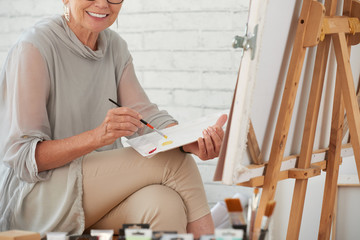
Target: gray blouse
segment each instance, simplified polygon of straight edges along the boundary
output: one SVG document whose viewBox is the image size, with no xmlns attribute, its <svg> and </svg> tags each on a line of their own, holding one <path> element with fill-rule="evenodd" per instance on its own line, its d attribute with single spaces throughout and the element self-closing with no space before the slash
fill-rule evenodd
<svg viewBox="0 0 360 240">
<path fill-rule="evenodd" d="M 116 33 L 108 29 L 100 33 L 98 41 L 98 50 L 94 51 L 82 44 L 60 15 L 39 21 L 33 28 L 23 34 L 10 51 L 0 76 L 0 222 L 0 230 L 19 229 L 41 232 L 42 237 L 48 231 L 63 231 L 78 235 L 84 231 L 84 216 L 82 204 L 82 157 L 62 167 L 48 171 L 38 172 L 35 157 L 35 148 L 39 141 L 66 138 L 95 128 L 102 123 L 108 110 L 114 107 L 107 98 L 117 99 L 120 104 L 137 110 L 149 123 L 158 128 L 162 128 L 176 121 L 165 111 L 159 111 L 156 105 L 151 103 L 137 80 L 126 42 Z M 114 144 L 101 148 L 96 151 L 108 150 L 123 147 L 118 139 Z M 150 129 L 142 128 L 132 137 L 146 133 Z"/>
</svg>

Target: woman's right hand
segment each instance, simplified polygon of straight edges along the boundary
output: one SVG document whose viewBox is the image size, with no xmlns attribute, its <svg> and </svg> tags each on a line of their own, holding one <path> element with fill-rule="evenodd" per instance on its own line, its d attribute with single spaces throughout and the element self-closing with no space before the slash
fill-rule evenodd
<svg viewBox="0 0 360 240">
<path fill-rule="evenodd" d="M 139 128 L 143 127 L 142 123 L 140 122 L 141 116 L 139 113 L 132 109 L 125 107 L 117 107 L 119 108 L 114 108 L 108 111 L 106 116 L 104 120 L 101 125 L 94 129 L 94 139 L 99 147 L 105 146 L 114 143 L 116 139 L 125 136 L 130 136 L 137 132 Z"/>
</svg>

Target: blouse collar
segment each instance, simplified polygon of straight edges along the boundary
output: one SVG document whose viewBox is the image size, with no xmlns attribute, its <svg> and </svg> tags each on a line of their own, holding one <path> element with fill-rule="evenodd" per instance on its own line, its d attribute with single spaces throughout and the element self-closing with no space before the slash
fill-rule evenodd
<svg viewBox="0 0 360 240">
<path fill-rule="evenodd" d="M 85 45 L 79 40 L 75 34 L 70 28 L 66 22 L 66 20 L 60 15 L 56 15 L 55 17 L 51 18 L 49 23 L 51 31 L 53 31 L 64 43 L 72 52 L 78 55 L 87 59 L 98 60 L 102 59 L 106 52 L 108 46 L 109 38 L 109 30 L 106 29 L 99 34 L 97 42 L 97 50 L 93 50 L 89 47 Z"/>
</svg>

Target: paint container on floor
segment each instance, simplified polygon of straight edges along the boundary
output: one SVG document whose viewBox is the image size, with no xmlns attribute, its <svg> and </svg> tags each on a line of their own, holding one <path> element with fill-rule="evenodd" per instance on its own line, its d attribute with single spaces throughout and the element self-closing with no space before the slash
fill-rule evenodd
<svg viewBox="0 0 360 240">
<path fill-rule="evenodd" d="M 46 239 L 49 240 L 67 240 L 69 239 L 67 235 L 67 232 L 50 232 L 46 234 Z"/>
<path fill-rule="evenodd" d="M 216 240 L 215 235 L 202 235 L 200 238 L 200 240 Z"/>
<path fill-rule="evenodd" d="M 86 234 L 84 235 L 77 235 L 71 236 L 70 235 L 69 240 L 98 240 L 98 238 L 97 237 Z"/>
<path fill-rule="evenodd" d="M 193 234 L 164 234 L 161 239 L 162 240 L 194 240 Z"/>
<path fill-rule="evenodd" d="M 177 234 L 177 231 L 153 231 L 152 240 L 160 240 L 164 234 Z"/>
<path fill-rule="evenodd" d="M 150 227 L 150 225 L 149 224 L 145 224 L 141 223 L 142 224 L 123 224 L 121 229 L 119 229 L 119 238 L 117 239 L 121 240 L 125 240 L 125 230 L 129 228 L 130 229 L 149 229 Z"/>
<path fill-rule="evenodd" d="M 114 230 L 110 229 L 112 230 L 103 230 L 97 229 L 93 229 L 90 231 L 90 235 L 93 236 L 99 237 L 98 238 L 98 240 L 111 240 L 113 239 L 114 231 Z"/>
<path fill-rule="evenodd" d="M 128 228 L 126 229 L 125 230 L 125 236 L 126 240 L 151 240 L 152 238 L 152 230 L 150 229 L 132 229 Z"/>
<path fill-rule="evenodd" d="M 240 229 L 215 229 L 215 239 L 218 240 L 243 240 L 244 236 L 244 231 Z"/>
</svg>

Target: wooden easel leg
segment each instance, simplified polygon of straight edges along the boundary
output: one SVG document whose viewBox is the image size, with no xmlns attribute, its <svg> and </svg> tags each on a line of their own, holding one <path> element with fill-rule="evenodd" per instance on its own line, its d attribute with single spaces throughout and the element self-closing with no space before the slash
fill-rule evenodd
<svg viewBox="0 0 360 240">
<path fill-rule="evenodd" d="M 319 111 L 322 93 L 325 74 L 327 65 L 328 55 L 330 47 L 331 37 L 327 35 L 323 41 L 318 44 L 314 70 L 306 117 L 303 135 L 300 155 L 297 168 L 301 168 L 306 169 L 310 167 L 316 130 Z M 299 237 L 301 223 L 307 187 L 308 179 L 296 179 L 291 210 L 289 220 L 287 235 L 288 240 L 298 239 Z M 336 11 L 337 4 L 337 0 L 325 0 L 326 16 L 334 16 Z"/>
<path fill-rule="evenodd" d="M 254 229 L 260 229 L 263 215 L 268 201 L 274 199 L 278 179 L 288 134 L 298 87 L 306 51 L 304 45 L 305 27 L 308 21 L 311 4 L 313 0 L 303 0 L 303 2 L 299 21 L 297 26 L 296 37 L 294 43 L 285 85 L 285 89 L 283 95 L 280 108 L 279 116 L 276 123 L 275 134 L 273 139 L 269 161 L 265 175 L 262 195 L 256 217 Z"/>
<path fill-rule="evenodd" d="M 341 146 L 342 134 L 342 130 L 344 109 L 342 101 L 343 96 L 344 103 L 349 120 L 350 132 L 352 136 L 352 145 L 357 165 L 359 178 L 360 168 L 360 146 L 359 142 L 360 138 L 360 113 L 358 107 L 352 73 L 350 64 L 350 60 L 346 38 L 344 33 L 333 34 L 334 47 L 336 55 L 338 67 L 338 71 L 336 84 L 333 116 L 336 116 L 335 121 L 333 117 L 332 129 L 330 140 L 328 163 L 322 211 L 318 239 L 330 239 L 330 228 L 332 221 L 336 193 Z"/>
<path fill-rule="evenodd" d="M 348 118 L 350 134 L 351 134 L 351 142 L 356 162 L 359 180 L 360 180 L 360 114 L 356 96 L 354 82 L 351 68 L 350 63 L 350 59 L 349 54 L 347 50 L 347 44 L 344 32 L 338 34 L 334 34 L 333 39 L 334 45 L 337 61 L 339 68 L 338 68 L 341 75 L 342 80 L 341 87 L 346 111 Z"/>
<path fill-rule="evenodd" d="M 331 225 L 333 216 L 335 199 L 337 185 L 339 166 L 341 150 L 342 134 L 342 127 L 344 116 L 344 109 L 342 101 L 341 81 L 341 77 L 338 71 L 336 80 L 334 100 L 331 129 L 330 142 L 328 154 L 327 165 L 327 171 L 323 198 L 322 209 L 319 231 L 318 235 L 318 239 L 330 239 Z"/>
<path fill-rule="evenodd" d="M 331 39 L 330 36 L 326 36 L 323 42 L 318 45 L 316 57 L 313 77 L 307 110 L 301 148 L 300 157 L 298 163 L 297 168 L 301 168 L 306 169 L 310 167 L 316 130 L 319 111 L 323 88 L 324 79 L 327 63 Z M 288 240 L 298 239 L 299 235 L 305 198 L 306 194 L 308 179 L 296 179 L 295 186 L 292 200 L 292 204 L 289 221 L 287 235 Z"/>
<path fill-rule="evenodd" d="M 333 234 L 332 238 L 335 239 L 336 215 L 337 189 L 337 185 L 339 169 L 342 139 L 343 139 L 344 111 L 343 92 L 343 82 L 347 82 L 345 84 L 347 87 L 349 83 L 348 81 L 350 77 L 353 86 L 352 76 L 349 59 L 350 51 L 350 47 L 348 46 L 344 33 L 342 36 L 338 35 L 334 36 L 334 48 L 335 48 L 338 65 L 335 90 L 330 140 L 329 150 L 327 164 L 327 170 L 324 192 L 318 238 L 319 239 L 330 239 L 331 225 L 333 229 Z M 344 0 L 343 12 L 343 16 L 350 15 L 352 2 L 351 0 Z M 345 66 L 350 67 L 346 70 Z M 354 90 L 353 94 L 355 94 Z"/>
</svg>

